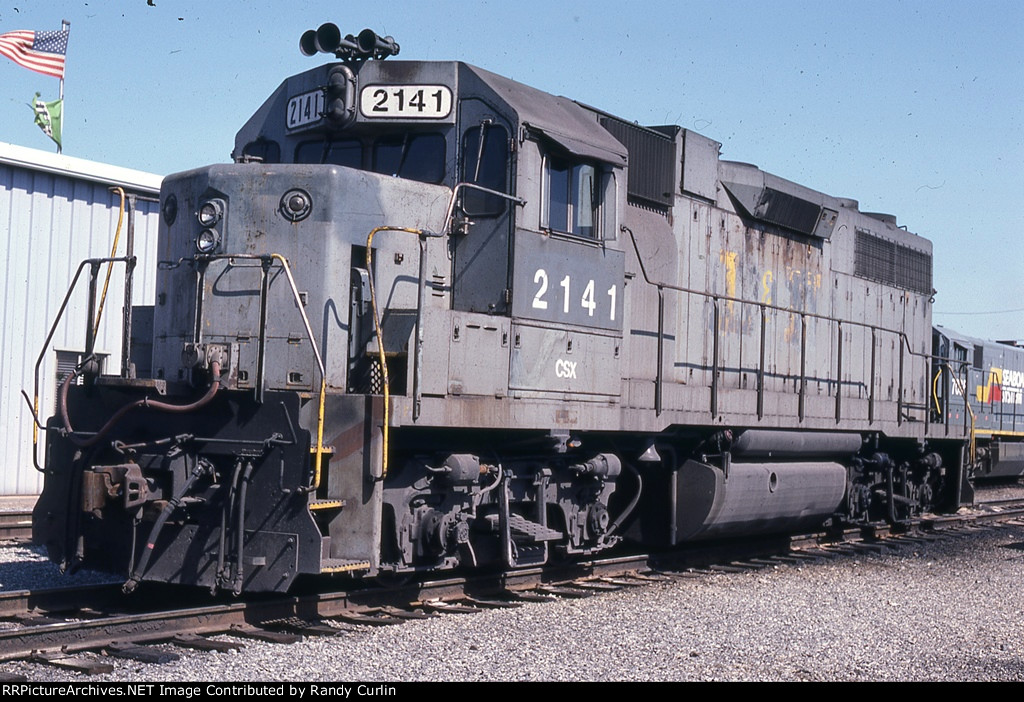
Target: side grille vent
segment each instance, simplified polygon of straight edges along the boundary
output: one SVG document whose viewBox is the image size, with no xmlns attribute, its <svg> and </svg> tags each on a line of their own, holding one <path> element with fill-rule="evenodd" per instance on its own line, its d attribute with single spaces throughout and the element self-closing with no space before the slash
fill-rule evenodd
<svg viewBox="0 0 1024 702">
<path fill-rule="evenodd" d="M 932 259 L 930 255 L 878 237 L 863 229 L 857 229 L 855 244 L 855 275 L 859 277 L 928 295 L 932 294 Z"/>
<path fill-rule="evenodd" d="M 629 155 L 629 169 L 627 187 L 627 192 L 630 199 L 639 200 L 660 208 L 671 207 L 676 187 L 675 180 L 676 166 L 675 162 L 676 148 L 674 140 L 645 128 L 608 117 L 602 117 L 600 121 L 604 128 L 626 147 Z"/>
</svg>

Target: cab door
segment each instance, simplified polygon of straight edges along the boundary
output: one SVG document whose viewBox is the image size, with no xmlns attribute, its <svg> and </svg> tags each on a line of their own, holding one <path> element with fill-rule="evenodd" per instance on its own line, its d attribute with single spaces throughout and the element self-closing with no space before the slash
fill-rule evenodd
<svg viewBox="0 0 1024 702">
<path fill-rule="evenodd" d="M 503 315 L 508 315 L 510 300 L 510 245 L 514 216 L 514 207 L 511 200 L 469 188 L 463 188 L 459 200 L 461 223 L 453 227 L 452 246 L 453 310 Z M 509 122 L 498 114 L 491 106 L 479 99 L 465 99 L 460 102 L 459 182 L 473 184 L 500 192 L 508 192 L 511 179 L 511 147 Z"/>
</svg>

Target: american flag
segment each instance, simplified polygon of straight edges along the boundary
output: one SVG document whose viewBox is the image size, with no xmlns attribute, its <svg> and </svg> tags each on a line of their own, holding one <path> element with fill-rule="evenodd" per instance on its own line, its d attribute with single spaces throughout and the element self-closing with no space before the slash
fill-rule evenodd
<svg viewBox="0 0 1024 702">
<path fill-rule="evenodd" d="M 40 73 L 63 79 L 69 31 L 65 30 L 38 32 L 22 30 L 0 34 L 0 53 L 14 61 L 21 66 Z"/>
</svg>

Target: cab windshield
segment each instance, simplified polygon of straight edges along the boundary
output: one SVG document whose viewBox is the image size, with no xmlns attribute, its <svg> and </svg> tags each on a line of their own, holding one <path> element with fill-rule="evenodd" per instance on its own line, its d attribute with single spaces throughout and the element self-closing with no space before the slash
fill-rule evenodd
<svg viewBox="0 0 1024 702">
<path fill-rule="evenodd" d="M 382 135 L 361 138 L 329 139 L 304 142 L 297 147 L 295 154 L 295 163 L 334 164 L 427 183 L 441 183 L 445 176 L 445 137 L 440 133 L 407 133 Z"/>
</svg>

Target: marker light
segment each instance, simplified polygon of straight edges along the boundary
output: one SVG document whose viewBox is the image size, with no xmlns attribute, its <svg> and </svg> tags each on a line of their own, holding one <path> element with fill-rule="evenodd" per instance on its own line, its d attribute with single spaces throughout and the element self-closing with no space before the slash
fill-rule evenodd
<svg viewBox="0 0 1024 702">
<path fill-rule="evenodd" d="M 198 252 L 202 254 L 209 254 L 214 252 L 220 243 L 220 237 L 218 231 L 208 228 L 201 231 L 195 241 L 195 245 Z"/>
</svg>

